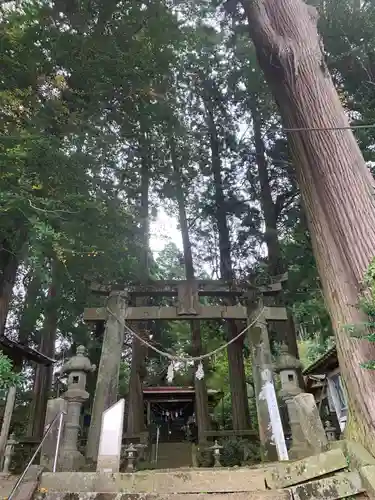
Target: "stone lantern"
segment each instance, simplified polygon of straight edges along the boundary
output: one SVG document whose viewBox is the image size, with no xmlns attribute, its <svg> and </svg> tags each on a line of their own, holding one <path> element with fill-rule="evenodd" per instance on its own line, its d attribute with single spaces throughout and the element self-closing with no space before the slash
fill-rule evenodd
<svg viewBox="0 0 375 500">
<path fill-rule="evenodd" d="M 328 419 L 326 422 L 325 420 L 324 426 L 326 434 L 327 440 L 330 441 L 335 441 L 336 439 L 336 429 L 331 423 Z"/>
<path fill-rule="evenodd" d="M 79 451 L 77 446 L 78 442 L 78 435 L 80 427 L 80 417 L 82 405 L 89 397 L 86 387 L 87 374 L 95 371 L 96 366 L 91 364 L 90 360 L 85 354 L 85 350 L 84 346 L 78 346 L 76 355 L 67 361 L 63 367 L 61 373 L 68 375 L 67 390 L 62 396 L 67 402 L 67 411 L 64 435 L 60 456 L 59 465 L 60 470 L 67 471 L 77 471 L 84 465 L 85 461 L 84 457 Z"/>
<path fill-rule="evenodd" d="M 281 388 L 280 395 L 283 400 L 289 399 L 303 392 L 299 386 L 298 377 L 298 370 L 302 368 L 302 363 L 296 358 L 288 352 L 288 346 L 282 343 L 279 357 L 275 365 L 275 372 L 280 375 Z"/>
<path fill-rule="evenodd" d="M 285 403 L 287 408 L 292 438 L 292 445 L 289 451 L 290 458 L 303 458 L 306 454 L 305 440 L 301 431 L 300 422 L 298 418 L 293 398 L 303 392 L 298 383 L 298 370 L 302 367 L 302 363 L 296 358 L 288 352 L 288 347 L 286 344 L 282 344 L 279 357 L 275 365 L 275 372 L 279 374 L 280 377 L 281 387 L 279 394 L 281 398 Z"/>
</svg>

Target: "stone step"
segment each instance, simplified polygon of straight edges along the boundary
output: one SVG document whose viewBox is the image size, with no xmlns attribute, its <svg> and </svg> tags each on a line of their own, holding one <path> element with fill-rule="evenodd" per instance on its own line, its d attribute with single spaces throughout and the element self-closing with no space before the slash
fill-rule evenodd
<svg viewBox="0 0 375 500">
<path fill-rule="evenodd" d="M 159 467 L 163 466 L 164 467 L 168 469 L 174 468 L 179 468 L 183 467 L 188 468 L 192 466 L 192 461 L 191 457 L 180 457 L 177 459 L 173 457 L 159 457 L 155 465 Z"/>
<path fill-rule="evenodd" d="M 28 472 L 21 483 L 18 488 L 13 495 L 13 500 L 30 500 L 33 498 L 34 494 L 38 487 L 39 479 L 42 473 L 42 468 L 34 465 L 30 467 Z M 0 474 L 0 498 L 7 499 L 13 489 L 19 477 L 19 476 L 1 473 Z"/>
<path fill-rule="evenodd" d="M 204 493 L 206 492 L 187 494 L 173 494 L 135 493 L 131 494 L 127 493 L 107 493 L 107 494 L 91 492 L 77 494 L 69 492 L 63 493 L 59 492 L 51 493 L 42 491 L 36 496 L 35 500 L 290 500 L 291 498 L 289 490 L 277 491 L 238 492 L 234 493 Z"/>
<path fill-rule="evenodd" d="M 10 493 L 18 478 L 18 476 L 14 476 L 9 474 L 1 473 L 0 474 L 0 498 L 4 499 L 8 497 Z"/>
<path fill-rule="evenodd" d="M 187 468 L 192 466 L 192 446 L 190 442 L 171 443 L 160 443 L 158 451 L 158 459 L 155 465 L 157 469 L 183 468 Z M 152 456 L 155 457 L 156 450 L 155 445 L 152 452 Z"/>
<path fill-rule="evenodd" d="M 159 448 L 159 453 L 161 452 L 166 453 L 170 453 L 174 451 L 182 452 L 186 452 L 192 449 L 192 447 L 191 443 L 159 443 L 158 450 Z M 153 446 L 156 447 L 156 445 L 154 442 Z"/>
<path fill-rule="evenodd" d="M 140 471 L 133 473 L 104 473 L 100 474 L 94 473 L 65 472 L 55 473 L 46 473 L 42 475 L 40 487 L 50 492 L 66 492 L 87 493 L 91 492 L 106 493 L 116 493 L 120 492 L 133 493 L 156 493 L 160 495 L 171 494 L 208 493 L 228 493 L 266 491 L 264 470 L 260 468 L 236 468 L 184 469 L 170 469 L 147 471 Z"/>
<path fill-rule="evenodd" d="M 191 444 L 190 441 L 159 441 L 159 445 L 160 447 L 164 446 L 169 447 L 167 446 L 172 446 L 175 448 L 187 448 L 185 447 L 191 448 Z"/>
</svg>

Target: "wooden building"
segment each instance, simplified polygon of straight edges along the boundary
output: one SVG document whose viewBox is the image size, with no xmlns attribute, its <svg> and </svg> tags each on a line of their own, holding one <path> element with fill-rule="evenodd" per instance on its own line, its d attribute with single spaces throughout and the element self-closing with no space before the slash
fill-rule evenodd
<svg viewBox="0 0 375 500">
<path fill-rule="evenodd" d="M 160 426 L 161 434 L 161 439 L 169 441 L 179 441 L 184 439 L 184 429 L 188 422 L 195 419 L 195 391 L 194 387 L 185 387 L 162 386 L 158 387 L 145 387 L 143 390 L 144 403 L 146 408 L 146 426 L 148 427 L 153 424 Z M 216 390 L 208 389 L 207 391 L 209 408 L 212 411 L 222 396 L 221 392 Z"/>
<path fill-rule="evenodd" d="M 16 371 L 22 368 L 22 364 L 24 360 L 25 360 L 46 366 L 50 366 L 50 365 L 55 363 L 55 360 L 26 345 L 10 339 L 5 336 L 0 336 L 0 350 L 7 356 L 12 360 L 14 368 Z"/>
<path fill-rule="evenodd" d="M 304 370 L 303 374 L 305 379 L 306 390 L 314 395 L 318 407 L 323 421 L 329 419 L 337 427 L 338 433 L 342 433 L 345 427 L 347 419 L 347 399 L 344 386 L 342 382 L 336 347 L 334 346 L 308 367 Z"/>
</svg>

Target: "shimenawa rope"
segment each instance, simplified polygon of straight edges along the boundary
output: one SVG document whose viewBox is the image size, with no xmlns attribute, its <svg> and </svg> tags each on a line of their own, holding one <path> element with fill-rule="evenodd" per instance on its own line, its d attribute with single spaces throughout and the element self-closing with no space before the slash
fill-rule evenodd
<svg viewBox="0 0 375 500">
<path fill-rule="evenodd" d="M 254 320 L 248 325 L 237 335 L 225 344 L 210 352 L 199 356 L 190 357 L 180 356 L 174 355 L 161 350 L 154 346 L 144 339 L 130 328 L 126 325 L 125 321 L 124 321 L 117 317 L 117 315 L 107 307 L 107 312 L 111 315 L 124 327 L 127 332 L 136 338 L 142 343 L 155 352 L 164 357 L 172 361 L 184 363 L 186 364 L 190 362 L 198 362 L 211 357 L 220 352 L 236 341 L 248 331 L 252 327 L 256 324 L 261 317 L 264 311 L 264 306 L 262 309 Z"/>
</svg>

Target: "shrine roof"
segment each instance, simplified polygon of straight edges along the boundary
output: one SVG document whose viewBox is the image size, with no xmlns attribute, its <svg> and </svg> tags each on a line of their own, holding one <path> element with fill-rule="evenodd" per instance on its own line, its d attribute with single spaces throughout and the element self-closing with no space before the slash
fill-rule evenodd
<svg viewBox="0 0 375 500">
<path fill-rule="evenodd" d="M 303 372 L 303 375 L 325 374 L 338 366 L 337 350 L 335 345 L 314 362 L 307 367 Z"/>
<path fill-rule="evenodd" d="M 17 359 L 26 359 L 35 363 L 47 366 L 54 364 L 55 360 L 26 345 L 20 343 L 9 338 L 4 336 L 0 336 L 0 349 L 8 356 L 14 361 Z"/>
</svg>

